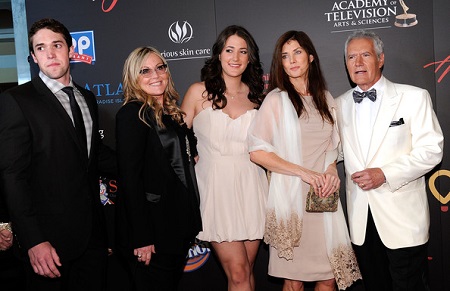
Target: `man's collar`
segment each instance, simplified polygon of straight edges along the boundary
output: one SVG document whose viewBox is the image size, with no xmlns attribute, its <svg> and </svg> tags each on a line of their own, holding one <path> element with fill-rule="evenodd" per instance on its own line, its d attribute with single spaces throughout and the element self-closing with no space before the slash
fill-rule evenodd
<svg viewBox="0 0 450 291">
<path fill-rule="evenodd" d="M 368 91 L 373 88 L 377 90 L 377 92 L 378 92 L 382 91 L 385 85 L 385 78 L 382 74 L 380 78 L 372 87 L 365 91 Z M 356 91 L 361 92 L 365 92 L 358 86 L 356 86 L 355 89 Z"/>
<path fill-rule="evenodd" d="M 52 92 L 53 93 L 60 91 L 62 88 L 66 87 L 65 85 L 51 78 L 50 78 L 41 71 L 39 72 L 39 76 L 41 79 Z M 68 87 L 69 86 L 70 86 L 74 87 L 71 75 Z"/>
</svg>

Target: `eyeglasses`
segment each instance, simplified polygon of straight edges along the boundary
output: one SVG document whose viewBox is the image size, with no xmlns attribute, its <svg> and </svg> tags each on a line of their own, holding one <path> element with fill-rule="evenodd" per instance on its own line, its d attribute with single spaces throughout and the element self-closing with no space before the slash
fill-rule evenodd
<svg viewBox="0 0 450 291">
<path fill-rule="evenodd" d="M 149 77 L 153 75 L 153 74 L 155 71 L 157 75 L 162 75 L 166 73 L 168 68 L 168 66 L 167 64 L 163 64 L 158 66 L 154 69 L 146 68 L 140 70 L 139 73 L 145 77 Z"/>
</svg>

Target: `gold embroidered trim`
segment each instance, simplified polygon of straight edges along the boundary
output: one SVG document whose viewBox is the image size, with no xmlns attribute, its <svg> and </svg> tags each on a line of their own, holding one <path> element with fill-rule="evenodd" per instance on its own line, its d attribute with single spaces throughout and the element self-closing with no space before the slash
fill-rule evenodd
<svg viewBox="0 0 450 291">
<path fill-rule="evenodd" d="M 341 245 L 337 248 L 333 249 L 331 254 L 330 261 L 331 266 L 334 274 L 335 279 L 339 289 L 343 290 L 352 285 L 354 281 L 362 278 L 356 258 L 355 254 L 351 246 L 345 245 Z"/>
<path fill-rule="evenodd" d="M 264 241 L 268 244 L 277 249 L 279 257 L 289 260 L 293 260 L 293 248 L 299 246 L 302 229 L 302 222 L 299 218 L 298 213 L 291 213 L 290 220 L 281 220 L 277 223 L 277 218 L 274 209 L 269 209 L 266 214 L 266 219 Z"/>
</svg>

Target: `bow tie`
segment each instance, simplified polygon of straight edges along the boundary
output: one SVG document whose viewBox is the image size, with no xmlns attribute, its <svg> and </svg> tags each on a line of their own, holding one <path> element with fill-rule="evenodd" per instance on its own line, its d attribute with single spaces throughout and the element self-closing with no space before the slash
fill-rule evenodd
<svg viewBox="0 0 450 291">
<path fill-rule="evenodd" d="M 353 91 L 353 98 L 355 103 L 360 103 L 363 99 L 363 98 L 367 97 L 372 101 L 374 102 L 376 99 L 376 91 L 374 88 L 370 90 L 365 92 L 363 92 Z"/>
</svg>

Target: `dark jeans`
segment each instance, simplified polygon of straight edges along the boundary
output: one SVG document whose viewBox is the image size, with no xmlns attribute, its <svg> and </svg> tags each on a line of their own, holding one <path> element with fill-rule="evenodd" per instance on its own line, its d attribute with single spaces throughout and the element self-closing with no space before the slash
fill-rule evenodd
<svg viewBox="0 0 450 291">
<path fill-rule="evenodd" d="M 365 288 L 366 291 L 425 291 L 429 291 L 428 277 L 427 244 L 411 247 L 396 249 L 388 249 L 382 242 L 374 223 L 373 218 L 369 209 L 365 241 L 362 246 L 353 245 L 361 271 Z"/>
</svg>

